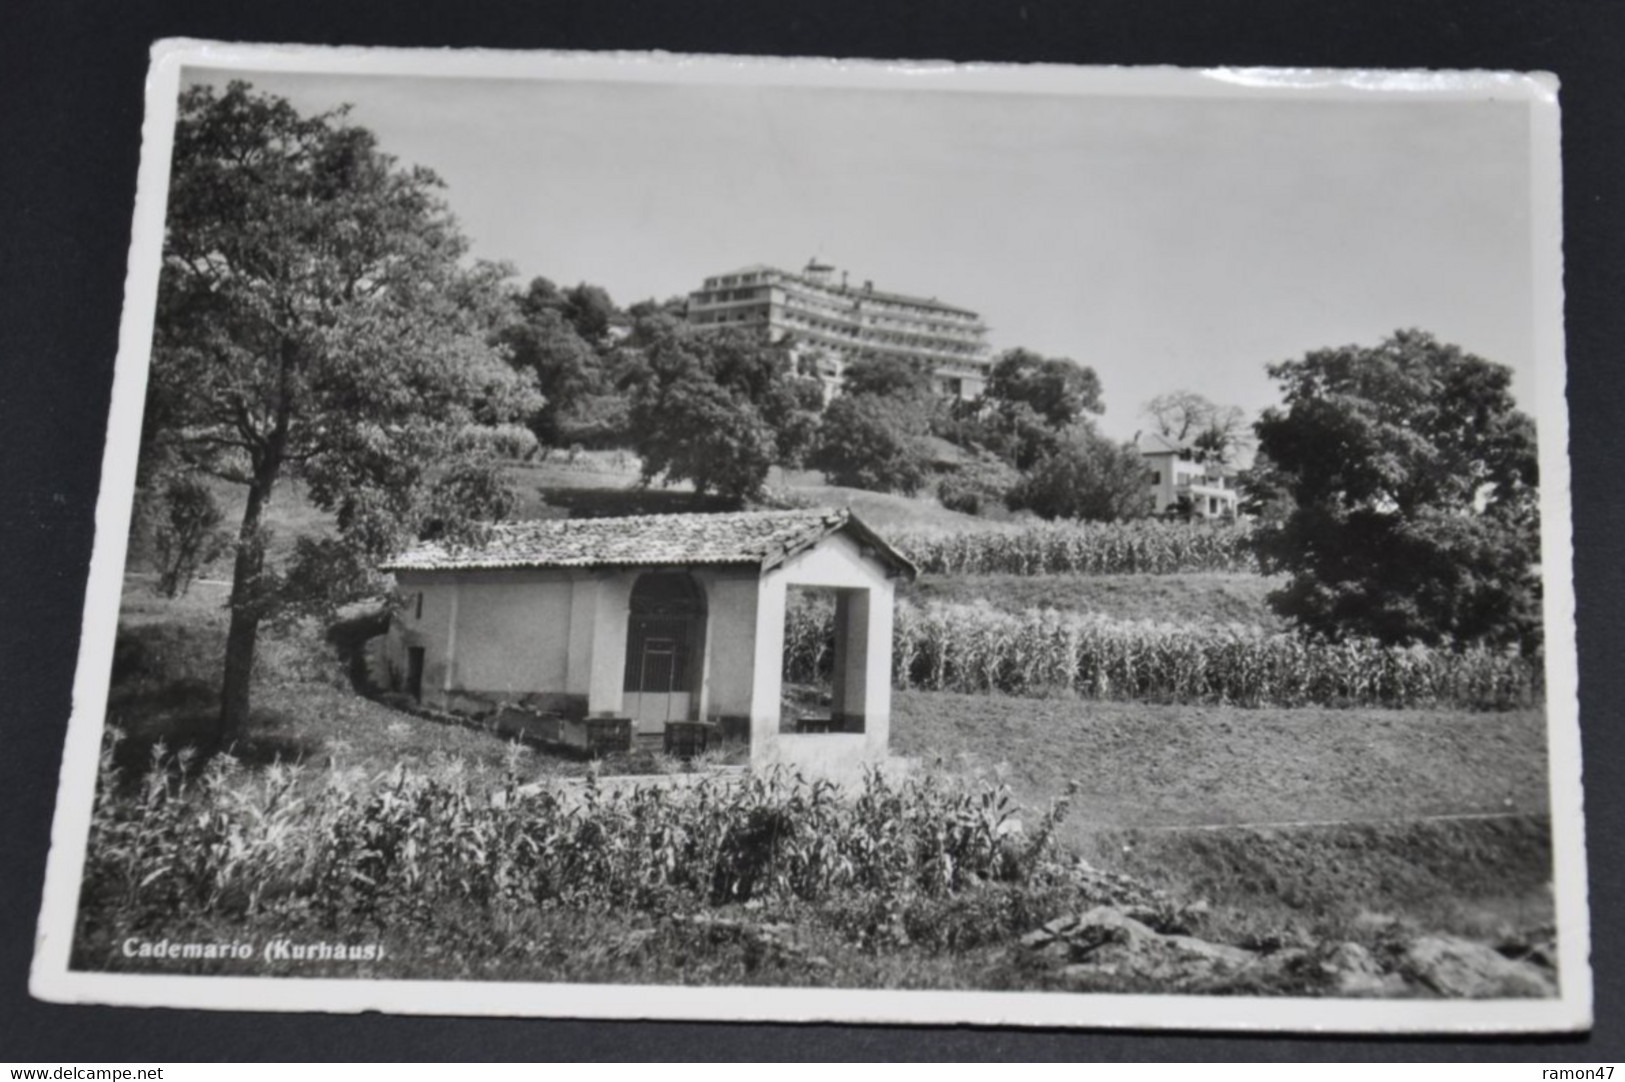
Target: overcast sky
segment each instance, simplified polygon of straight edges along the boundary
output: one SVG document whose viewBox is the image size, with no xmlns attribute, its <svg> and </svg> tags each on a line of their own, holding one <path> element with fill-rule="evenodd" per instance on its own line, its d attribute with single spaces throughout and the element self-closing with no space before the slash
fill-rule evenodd
<svg viewBox="0 0 1625 1082">
<path fill-rule="evenodd" d="M 705 276 L 758 262 L 796 270 L 813 255 L 885 290 L 931 296 L 982 313 L 995 351 L 1020 345 L 1094 367 L 1104 386 L 1106 432 L 1126 438 L 1145 425 L 1139 409 L 1155 393 L 1186 388 L 1254 412 L 1277 398 L 1263 366 L 1323 346 L 1376 342 L 1397 328 L 1416 326 L 1518 370 L 1517 397 L 1530 412 L 1533 332 L 1528 102 L 1407 103 L 1387 94 L 1366 102 L 1057 96 L 265 73 L 246 77 L 310 113 L 345 103 L 398 159 L 435 169 L 478 257 L 512 262 L 522 276 L 599 283 L 621 304 L 690 292 Z M 197 71 L 191 80 L 223 84 L 227 75 Z"/>
</svg>

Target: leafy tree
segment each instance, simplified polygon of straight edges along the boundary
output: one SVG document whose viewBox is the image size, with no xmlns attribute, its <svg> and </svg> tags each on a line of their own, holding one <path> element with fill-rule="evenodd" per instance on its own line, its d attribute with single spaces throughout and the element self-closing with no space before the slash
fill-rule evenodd
<svg viewBox="0 0 1625 1082">
<path fill-rule="evenodd" d="M 603 359 L 571 318 L 570 301 L 547 278 L 537 277 L 514 303 L 515 314 L 497 332 L 496 341 L 508 349 L 513 366 L 534 376 L 545 401 L 529 421 L 539 440 L 555 445 L 561 442 L 569 416 L 594 396 L 602 394 L 607 386 Z M 577 290 L 595 290 L 599 296 L 604 292 L 593 287 L 581 286 Z"/>
<path fill-rule="evenodd" d="M 1040 459 L 1054 452 L 1063 440 L 1062 431 L 1051 426 L 1027 404 L 992 401 L 985 396 L 977 401 L 952 403 L 946 414 L 935 418 L 932 426 L 934 433 L 973 453 L 986 452 L 1018 471 L 1027 471 Z"/>
<path fill-rule="evenodd" d="M 346 123 L 344 109 L 307 118 L 282 99 L 234 82 L 223 93 L 201 86 L 184 91 L 178 109 L 143 452 L 169 469 L 221 478 L 245 489 L 244 510 L 236 534 L 221 710 L 222 736 L 235 733 L 248 717 L 253 661 L 261 623 L 293 605 L 332 603 L 357 590 L 376 558 L 400 546 L 432 515 L 448 533 L 461 530 L 469 517 L 501 511 L 500 484 L 488 462 L 454 456 L 453 443 L 466 425 L 499 423 L 536 407 L 535 391 L 488 345 L 500 268 L 463 266 L 465 242 L 427 169 L 399 167 L 367 130 Z M 337 536 L 300 545 L 287 570 L 267 565 L 265 508 L 280 480 L 301 478 L 313 503 L 334 515 Z M 485 500 L 471 507 L 457 500 L 471 491 Z"/>
<path fill-rule="evenodd" d="M 1066 431 L 1052 450 L 1044 454 L 1006 496 L 1006 504 L 1013 510 L 1029 509 L 1046 519 L 1117 521 L 1143 517 L 1151 511 L 1152 495 L 1145 482 L 1144 459 L 1132 443 L 1117 444 L 1083 423 Z"/>
<path fill-rule="evenodd" d="M 701 496 L 710 492 L 741 501 L 759 494 L 772 464 L 796 464 L 812 440 L 821 396 L 816 382 L 792 376 L 788 351 L 741 331 L 699 331 L 660 311 L 636 320 L 625 355 L 623 385 L 630 395 L 629 421 L 633 445 L 642 458 L 645 484 L 660 476 L 665 484 L 688 479 Z"/>
<path fill-rule="evenodd" d="M 600 287 L 586 283 L 580 283 L 564 293 L 564 315 L 581 338 L 589 343 L 600 344 L 607 340 L 612 323 L 620 313 L 607 291 Z"/>
<path fill-rule="evenodd" d="M 1189 448 L 1194 461 L 1230 465 L 1251 443 L 1244 411 L 1238 407 L 1217 405 L 1197 393 L 1183 390 L 1159 395 L 1146 404 L 1143 411 L 1153 422 L 1156 431 L 1171 442 Z"/>
<path fill-rule="evenodd" d="M 886 356 L 855 359 L 842 374 L 842 392 L 848 395 L 870 395 L 907 401 L 924 401 L 932 391 L 930 375 L 921 367 L 901 358 Z"/>
<path fill-rule="evenodd" d="M 923 487 L 931 466 L 925 440 L 938 404 L 932 393 L 929 373 L 921 366 L 893 357 L 860 358 L 844 368 L 841 394 L 825 410 L 809 464 L 825 472 L 832 483 L 876 491 L 896 491 L 911 495 Z"/>
<path fill-rule="evenodd" d="M 922 414 L 899 405 L 896 399 L 872 393 L 844 394 L 832 401 L 825 411 L 810 465 L 823 471 L 833 484 L 884 492 L 896 491 L 910 496 L 919 491 L 927 478 L 927 454 L 921 442 L 927 431 Z"/>
<path fill-rule="evenodd" d="M 955 402 L 944 415 L 933 420 L 934 432 L 966 449 L 988 451 L 1019 471 L 1029 471 L 1039 460 L 1056 452 L 1065 441 L 1064 432 L 1073 426 L 1088 423 L 1088 415 L 1103 412 L 1099 380 L 1093 370 L 1064 358 L 1047 358 L 1020 347 L 1004 352 L 992 367 L 984 393 L 974 402 Z"/>
<path fill-rule="evenodd" d="M 1538 475 L 1533 422 L 1513 406 L 1509 371 L 1417 330 L 1400 331 L 1374 348 L 1351 346 L 1316 351 L 1268 369 L 1283 391 L 1284 407 L 1267 410 L 1256 427 L 1262 456 L 1250 479 L 1252 507 L 1273 512 L 1261 521 L 1254 538 L 1265 571 L 1290 575 L 1288 586 L 1271 596 L 1272 605 L 1307 631 L 1329 637 L 1370 636 L 1387 643 L 1514 644 L 1533 651 L 1539 636 Z"/>
<path fill-rule="evenodd" d="M 662 300 L 650 298 L 632 304 L 627 310 L 627 315 L 635 327 L 641 321 L 656 316 L 660 316 L 681 321 L 686 318 L 688 299 L 686 295 L 679 294 Z"/>
<path fill-rule="evenodd" d="M 1026 405 L 1052 428 L 1060 429 L 1084 418 L 1085 414 L 1099 414 L 1105 409 L 1101 399 L 1101 384 L 1093 369 L 1078 364 L 1067 358 L 1046 358 L 1029 350 L 1018 348 L 1004 352 L 990 370 L 985 396 L 1001 403 Z"/>
</svg>

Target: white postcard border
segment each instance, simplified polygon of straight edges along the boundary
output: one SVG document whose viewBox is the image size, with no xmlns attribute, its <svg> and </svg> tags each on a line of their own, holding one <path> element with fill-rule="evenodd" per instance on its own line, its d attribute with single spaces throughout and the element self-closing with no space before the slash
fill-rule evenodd
<svg viewBox="0 0 1625 1082">
<path fill-rule="evenodd" d="M 1569 1031 L 1590 1027 L 1592 1006 L 1581 781 L 1563 323 L 1558 110 L 1531 108 L 1537 413 L 1540 460 L 1549 768 L 1560 993 L 1554 1000 L 1436 1001 L 711 987 L 109 974 L 68 969 L 109 688 L 155 309 L 172 141 L 183 67 L 418 76 L 899 88 L 1006 93 L 1263 96 L 1289 91 L 1319 100 L 1369 100 L 1374 94 L 1456 101 L 1493 97 L 1556 104 L 1557 79 L 1545 74 L 1250 69 L 1177 70 L 690 56 L 655 53 L 562 53 L 267 46 L 174 39 L 155 44 L 148 80 L 135 213 L 72 711 L 67 732 L 29 991 L 52 1002 L 211 1009 L 642 1019 L 931 1023 L 1295 1032 L 1496 1033 Z"/>
</svg>

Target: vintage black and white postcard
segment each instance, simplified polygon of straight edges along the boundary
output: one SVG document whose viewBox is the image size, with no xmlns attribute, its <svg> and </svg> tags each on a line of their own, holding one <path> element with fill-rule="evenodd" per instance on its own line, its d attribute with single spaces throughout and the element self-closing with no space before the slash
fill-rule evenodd
<svg viewBox="0 0 1625 1082">
<path fill-rule="evenodd" d="M 1527 74 L 1066 68 L 671 56 L 316 49 L 175 41 L 155 48 L 125 306 L 78 672 L 31 986 L 45 1000 L 226 1009 L 1427 1032 L 1569 1031 L 1591 1024 L 1564 396 L 1557 84 Z"/>
</svg>

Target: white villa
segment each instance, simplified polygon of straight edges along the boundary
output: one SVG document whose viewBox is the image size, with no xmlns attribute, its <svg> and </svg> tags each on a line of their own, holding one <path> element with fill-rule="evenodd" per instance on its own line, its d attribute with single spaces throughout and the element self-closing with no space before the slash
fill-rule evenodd
<svg viewBox="0 0 1625 1082">
<path fill-rule="evenodd" d="M 1138 443 L 1148 468 L 1147 480 L 1154 498 L 1153 514 L 1161 515 L 1180 506 L 1182 500 L 1188 500 L 1192 518 L 1209 519 L 1233 518 L 1238 514 L 1240 494 L 1236 485 L 1234 472 L 1216 464 L 1196 462 L 1191 448 L 1156 434 L 1139 437 Z"/>
</svg>

